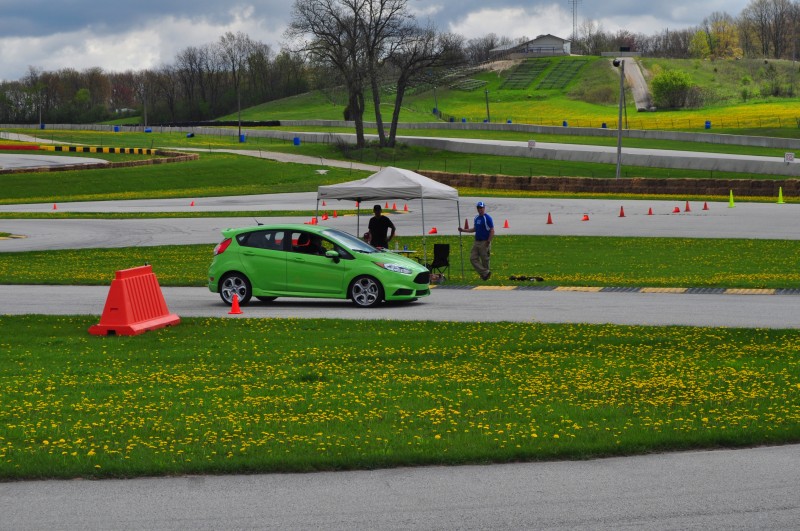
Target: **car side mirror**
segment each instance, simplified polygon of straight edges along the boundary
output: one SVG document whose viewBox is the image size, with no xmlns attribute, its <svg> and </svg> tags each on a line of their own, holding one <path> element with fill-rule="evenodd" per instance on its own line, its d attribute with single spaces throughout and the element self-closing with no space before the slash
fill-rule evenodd
<svg viewBox="0 0 800 531">
<path fill-rule="evenodd" d="M 340 259 L 340 254 L 335 250 L 330 250 L 326 251 L 325 256 L 332 259 L 334 263 L 338 263 Z"/>
</svg>

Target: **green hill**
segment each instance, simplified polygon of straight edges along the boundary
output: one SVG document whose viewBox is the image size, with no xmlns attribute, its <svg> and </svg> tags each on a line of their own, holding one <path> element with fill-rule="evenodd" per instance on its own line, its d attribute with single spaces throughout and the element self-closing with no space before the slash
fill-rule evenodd
<svg viewBox="0 0 800 531">
<path fill-rule="evenodd" d="M 487 118 L 487 99 L 491 121 L 550 125 L 586 127 L 617 126 L 619 73 L 608 58 L 573 56 L 497 62 L 480 71 L 441 72 L 410 92 L 404 99 L 401 122 L 425 122 L 437 120 L 431 111 L 437 104 L 445 120 L 481 122 Z M 626 96 L 627 127 L 645 129 L 703 129 L 707 120 L 716 128 L 797 128 L 800 123 L 800 105 L 797 98 L 798 68 L 789 61 L 707 61 L 646 58 L 638 60 L 648 80 L 666 70 L 676 69 L 688 74 L 694 83 L 698 106 L 690 109 L 638 113 L 630 95 Z M 243 120 L 343 119 L 345 95 L 340 89 L 309 93 L 252 107 L 241 112 Z M 384 120 L 390 119 L 393 95 L 388 92 L 382 96 Z M 374 121 L 374 110 L 369 104 L 364 120 Z M 236 119 L 235 114 L 220 119 Z"/>
</svg>

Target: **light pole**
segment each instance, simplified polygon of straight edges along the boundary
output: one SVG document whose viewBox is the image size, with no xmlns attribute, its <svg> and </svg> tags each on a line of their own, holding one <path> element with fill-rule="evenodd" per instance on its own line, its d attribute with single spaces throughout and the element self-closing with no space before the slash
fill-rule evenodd
<svg viewBox="0 0 800 531">
<path fill-rule="evenodd" d="M 487 88 L 485 91 L 486 104 L 487 114 L 487 123 L 490 123 L 490 117 L 489 100 L 488 98 L 489 92 Z"/>
<path fill-rule="evenodd" d="M 620 59 L 615 59 L 612 64 L 620 69 L 620 90 L 619 101 L 618 124 L 617 147 L 616 179 L 620 179 L 621 169 L 622 132 L 622 124 L 624 101 L 624 67 L 625 61 Z"/>
</svg>

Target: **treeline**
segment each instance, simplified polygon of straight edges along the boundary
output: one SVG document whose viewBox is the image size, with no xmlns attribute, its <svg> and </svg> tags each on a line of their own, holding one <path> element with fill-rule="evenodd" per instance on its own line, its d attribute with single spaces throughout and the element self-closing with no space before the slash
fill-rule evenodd
<svg viewBox="0 0 800 531">
<path fill-rule="evenodd" d="M 582 24 L 572 43 L 572 52 L 595 56 L 605 51 L 619 50 L 622 46 L 645 56 L 684 59 L 690 58 L 709 59 L 739 59 L 746 58 L 795 60 L 798 52 L 798 24 L 800 20 L 800 2 L 789 0 L 752 0 L 736 18 L 725 12 L 715 12 L 705 18 L 698 27 L 680 30 L 666 30 L 654 35 L 636 34 L 626 30 L 611 33 L 604 31 L 600 25 L 593 21 L 587 21 Z"/>
<path fill-rule="evenodd" d="M 308 66 L 301 55 L 283 50 L 275 54 L 269 46 L 241 33 L 226 33 L 216 42 L 197 47 L 191 46 L 177 54 L 173 63 L 156 69 L 120 72 L 105 72 L 100 67 L 80 71 L 67 67 L 51 73 L 31 66 L 22 80 L 0 83 L 0 121 L 7 123 L 89 123 L 130 116 L 143 117 L 145 123 L 160 123 L 209 120 L 236 111 L 239 96 L 244 107 L 305 92 L 310 89 L 312 77 Z"/>
<path fill-rule="evenodd" d="M 110 73 L 96 67 L 81 71 L 65 68 L 50 72 L 32 66 L 21 80 L 0 83 L 0 123 L 91 123 L 130 116 L 147 124 L 211 120 L 235 112 L 239 109 L 317 89 L 326 89 L 344 83 L 339 72 L 307 55 L 287 50 L 273 51 L 270 46 L 241 33 L 225 33 L 216 42 L 186 48 L 176 55 L 172 63 L 156 69 Z M 798 51 L 796 26 L 800 20 L 800 0 L 753 0 L 737 17 L 721 12 L 714 12 L 695 28 L 662 31 L 654 35 L 635 34 L 626 30 L 607 32 L 596 21 L 585 21 L 571 38 L 573 54 L 593 55 L 624 49 L 655 57 L 715 59 L 738 58 L 795 59 Z M 449 67 L 456 65 L 477 65 L 496 58 L 496 47 L 525 42 L 532 38 L 490 35 L 468 40 L 456 34 L 443 34 L 439 37 L 444 43 L 439 64 Z"/>
</svg>

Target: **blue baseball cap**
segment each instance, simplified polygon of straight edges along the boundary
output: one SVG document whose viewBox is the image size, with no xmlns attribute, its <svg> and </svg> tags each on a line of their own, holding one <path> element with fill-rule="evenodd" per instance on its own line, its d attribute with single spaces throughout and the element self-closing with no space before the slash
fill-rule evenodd
<svg viewBox="0 0 800 531">
<path fill-rule="evenodd" d="M 483 201 L 479 201 L 476 206 L 478 207 L 476 208 L 485 208 L 485 203 Z"/>
</svg>

